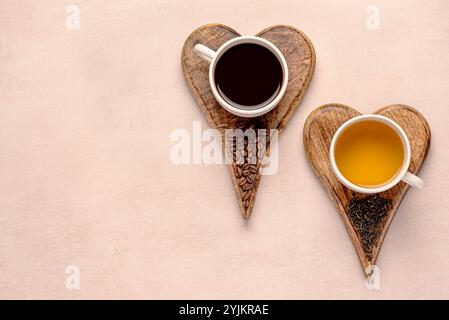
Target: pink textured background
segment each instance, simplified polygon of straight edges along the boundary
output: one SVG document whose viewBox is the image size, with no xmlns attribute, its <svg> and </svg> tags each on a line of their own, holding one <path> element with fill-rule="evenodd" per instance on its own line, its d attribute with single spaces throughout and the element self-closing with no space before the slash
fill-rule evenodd
<svg viewBox="0 0 449 320">
<path fill-rule="evenodd" d="M 435 298 L 449 298 L 449 3 L 445 0 L 419 1 L 374 1 L 380 7 L 380 31 L 365 28 L 366 8 L 372 1 L 192 1 L 73 1 L 81 10 L 81 30 L 68 30 L 65 25 L 67 1 L 32 1 L 0 0 L 0 298 Z M 181 72 L 180 53 L 184 40 L 194 28 L 209 22 L 222 22 L 245 34 L 253 34 L 270 25 L 281 23 L 298 27 L 311 38 L 317 52 L 317 68 L 310 89 L 280 139 L 280 165 L 277 175 L 263 177 L 250 223 L 242 222 L 227 168 L 217 165 L 173 166 L 169 160 L 169 133 L 176 128 L 192 128 L 192 120 L 201 120 L 204 129 L 208 124 L 190 95 Z M 410 190 L 391 227 L 378 262 L 381 272 L 381 290 L 367 291 L 357 257 L 336 210 L 309 167 L 304 154 L 301 133 L 304 120 L 315 107 L 328 102 L 346 103 L 366 112 L 391 103 L 407 103 L 422 111 L 432 127 L 432 149 L 420 174 L 427 184 L 422 191 Z M 65 288 L 65 267 L 71 264 L 81 267 L 81 286 L 78 291 Z"/>
</svg>

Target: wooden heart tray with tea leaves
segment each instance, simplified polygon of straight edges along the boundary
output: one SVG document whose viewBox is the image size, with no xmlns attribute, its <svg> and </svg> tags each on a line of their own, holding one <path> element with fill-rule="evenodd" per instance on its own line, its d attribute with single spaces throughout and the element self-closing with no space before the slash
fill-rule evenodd
<svg viewBox="0 0 449 320">
<path fill-rule="evenodd" d="M 232 179 L 243 218 L 248 219 L 250 218 L 261 176 L 259 171 L 263 158 L 269 151 L 271 138 L 270 129 L 277 129 L 279 133 L 284 128 L 301 101 L 308 87 L 313 75 L 315 67 L 315 53 L 311 42 L 302 32 L 292 26 L 279 25 L 273 26 L 261 31 L 256 35 L 273 43 L 283 54 L 288 66 L 289 79 L 287 89 L 280 103 L 271 111 L 261 116 L 250 118 L 239 117 L 227 111 L 218 104 L 213 95 L 209 82 L 209 64 L 198 56 L 193 49 L 196 44 L 202 44 L 213 50 L 217 50 L 220 46 L 230 39 L 240 36 L 238 32 L 229 27 L 219 24 L 210 24 L 199 27 L 189 35 L 184 44 L 181 57 L 182 67 L 185 79 L 198 105 L 205 115 L 211 127 L 218 129 L 222 137 L 223 147 L 232 137 L 226 133 L 232 129 L 240 129 L 244 131 L 252 128 L 257 135 L 261 135 L 257 129 L 265 129 L 266 137 L 257 137 L 258 141 L 265 141 L 264 156 L 257 152 L 258 156 L 256 160 L 248 161 L 249 152 L 247 143 L 240 149 L 234 147 L 231 151 L 232 159 L 230 166 Z M 244 157 L 244 161 L 235 161 L 239 154 Z"/>
<path fill-rule="evenodd" d="M 313 111 L 306 120 L 303 133 L 305 151 L 314 171 L 337 206 L 347 230 L 355 248 L 366 276 L 371 275 L 388 228 L 392 221 L 401 202 L 409 187 L 406 183 L 401 182 L 391 189 L 384 192 L 373 194 L 360 194 L 346 188 L 337 178 L 332 171 L 329 156 L 330 145 L 335 132 L 346 121 L 361 114 L 356 109 L 340 104 L 329 104 L 320 107 Z M 402 127 L 410 141 L 411 151 L 411 159 L 409 171 L 416 174 L 424 161 L 430 146 L 430 128 L 424 117 L 417 110 L 405 105 L 390 105 L 373 112 L 392 119 Z"/>
</svg>

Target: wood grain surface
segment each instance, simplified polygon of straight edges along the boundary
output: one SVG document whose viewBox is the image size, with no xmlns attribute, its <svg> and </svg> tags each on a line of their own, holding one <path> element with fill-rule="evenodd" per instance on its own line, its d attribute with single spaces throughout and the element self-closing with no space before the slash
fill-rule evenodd
<svg viewBox="0 0 449 320">
<path fill-rule="evenodd" d="M 208 74 L 209 65 L 194 53 L 193 48 L 196 44 L 200 43 L 214 50 L 218 49 L 224 42 L 241 35 L 229 27 L 219 24 L 209 24 L 201 27 L 192 32 L 184 43 L 181 60 L 185 79 L 197 103 L 205 115 L 211 127 L 216 128 L 220 131 L 224 147 L 226 139 L 231 138 L 224 130 L 229 129 L 253 129 L 259 136 L 258 129 L 283 129 L 301 101 L 312 78 L 315 67 L 315 53 L 311 42 L 303 33 L 294 27 L 283 25 L 272 26 L 258 33 L 257 35 L 270 41 L 277 46 L 284 56 L 288 64 L 289 80 L 288 86 L 285 94 L 278 106 L 268 113 L 259 117 L 251 118 L 245 118 L 234 115 L 228 112 L 220 106 L 213 96 L 209 83 Z M 231 166 L 231 175 L 243 218 L 250 219 L 257 191 L 261 176 L 259 171 L 265 153 L 254 161 L 248 161 L 248 148 L 246 144 L 242 153 L 245 157 L 245 161 L 241 164 L 233 159 Z M 266 137 L 268 151 L 269 151 L 270 135 Z M 234 154 L 239 151 L 233 150 Z"/>
<path fill-rule="evenodd" d="M 314 171 L 337 206 L 357 253 L 366 276 L 370 275 L 375 264 L 385 236 L 389 226 L 409 186 L 402 181 L 393 188 L 384 192 L 373 195 L 366 195 L 353 192 L 340 183 L 332 171 L 329 158 L 329 150 L 332 138 L 339 126 L 351 118 L 361 114 L 356 109 L 340 104 L 327 104 L 316 109 L 307 117 L 303 131 L 304 148 Z M 409 106 L 397 104 L 384 107 L 373 112 L 394 119 L 405 131 L 410 141 L 411 149 L 411 160 L 409 171 L 413 173 L 417 173 L 425 159 L 430 146 L 430 128 L 424 117 L 417 111 Z M 370 216 L 379 212 L 381 216 L 376 222 L 367 227 L 366 221 Z"/>
</svg>

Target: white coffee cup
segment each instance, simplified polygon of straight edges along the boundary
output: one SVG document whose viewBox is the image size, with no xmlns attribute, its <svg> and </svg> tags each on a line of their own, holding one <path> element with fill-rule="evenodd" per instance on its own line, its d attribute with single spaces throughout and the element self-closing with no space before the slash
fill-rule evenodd
<svg viewBox="0 0 449 320">
<path fill-rule="evenodd" d="M 283 55 L 277 47 L 268 40 L 255 36 L 241 36 L 232 39 L 226 42 L 215 51 L 201 44 L 196 44 L 194 47 L 194 51 L 202 58 L 210 63 L 209 72 L 209 83 L 214 96 L 218 103 L 226 110 L 236 115 L 243 117 L 254 117 L 262 115 L 270 111 L 275 108 L 282 98 L 286 90 L 288 83 L 288 69 L 286 61 Z M 220 58 L 226 51 L 234 46 L 245 43 L 256 44 L 264 47 L 270 50 L 277 58 L 281 65 L 283 76 L 281 87 L 275 98 L 266 104 L 254 109 L 246 109 L 240 108 L 235 104 L 224 100 L 219 93 L 214 78 L 215 69 Z"/>
<path fill-rule="evenodd" d="M 370 194 L 382 192 L 391 189 L 401 181 L 403 181 L 410 185 L 421 189 L 424 184 L 423 180 L 408 171 L 411 157 L 411 147 L 407 136 L 401 127 L 394 121 L 389 118 L 379 115 L 369 114 L 371 115 L 361 115 L 350 119 L 340 126 L 334 135 L 330 147 L 330 155 L 331 167 L 334 173 L 340 182 L 348 188 L 357 192 Z M 378 187 L 368 188 L 359 186 L 346 179 L 337 166 L 335 158 L 335 145 L 344 130 L 356 123 L 362 122 L 364 121 L 377 121 L 385 124 L 394 130 L 400 139 L 404 149 L 404 159 L 401 167 L 395 177 L 386 183 Z"/>
</svg>

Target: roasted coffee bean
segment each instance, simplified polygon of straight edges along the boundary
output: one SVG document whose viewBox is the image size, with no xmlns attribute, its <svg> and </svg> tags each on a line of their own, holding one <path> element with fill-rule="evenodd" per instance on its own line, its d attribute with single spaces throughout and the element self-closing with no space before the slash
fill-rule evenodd
<svg viewBox="0 0 449 320">
<path fill-rule="evenodd" d="M 237 177 L 241 177 L 242 175 L 242 171 L 240 167 L 238 166 L 236 166 L 236 175 Z"/>
</svg>

